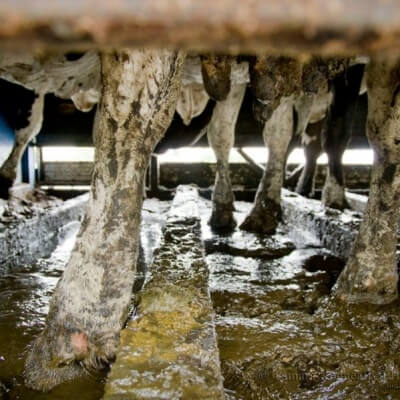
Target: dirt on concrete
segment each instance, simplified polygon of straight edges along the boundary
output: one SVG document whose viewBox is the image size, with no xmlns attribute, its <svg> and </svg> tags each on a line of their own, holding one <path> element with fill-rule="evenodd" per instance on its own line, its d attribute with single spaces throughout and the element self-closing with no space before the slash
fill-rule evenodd
<svg viewBox="0 0 400 400">
<path fill-rule="evenodd" d="M 237 249 L 232 253 L 228 246 L 206 256 L 210 271 L 210 288 L 213 304 L 217 315 L 216 325 L 226 398 L 250 400 L 273 399 L 400 399 L 400 310 L 398 301 L 387 306 L 353 305 L 336 302 L 330 295 L 331 289 L 344 265 L 343 261 L 324 248 L 296 244 L 297 248 L 290 252 L 270 259 L 249 256 L 245 250 L 242 255 Z M 204 221 L 203 233 L 209 242 L 227 240 L 211 232 Z M 286 228 L 280 227 L 277 237 L 272 236 L 268 239 L 272 245 L 281 242 Z M 240 205 L 236 217 L 238 221 L 243 218 L 250 205 Z M 240 234 L 235 230 L 229 240 Z M 246 240 L 257 240 L 254 235 Z"/>
</svg>

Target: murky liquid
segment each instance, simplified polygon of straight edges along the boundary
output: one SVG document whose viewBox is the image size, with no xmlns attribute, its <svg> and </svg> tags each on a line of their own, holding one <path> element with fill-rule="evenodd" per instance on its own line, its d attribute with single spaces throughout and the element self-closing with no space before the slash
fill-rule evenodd
<svg viewBox="0 0 400 400">
<path fill-rule="evenodd" d="M 236 230 L 233 234 L 223 235 L 213 234 L 207 225 L 210 204 L 206 201 L 203 210 L 203 234 L 206 240 L 215 244 L 208 246 L 207 262 L 210 270 L 210 289 L 216 316 L 216 326 L 226 398 L 230 400 L 309 399 L 340 399 L 344 400 L 379 399 L 400 399 L 400 302 L 388 306 L 352 305 L 337 304 L 329 295 L 344 263 L 322 248 L 308 247 L 291 249 L 284 228 L 274 236 L 267 238 Z M 236 216 L 239 224 L 250 208 L 250 204 L 238 204 Z M 248 256 L 265 254 L 265 246 L 271 246 L 276 257 Z M 252 249 L 250 253 L 244 249 L 243 243 L 251 243 Z M 264 248 L 264 252 L 257 252 L 258 247 Z"/>
<path fill-rule="evenodd" d="M 0 381 L 2 385 L 3 399 L 66 399 L 77 398 L 87 400 L 98 399 L 102 396 L 103 380 L 103 375 L 86 377 L 73 382 L 61 385 L 49 394 L 43 394 L 29 390 L 24 386 L 22 373 L 25 357 L 31 342 L 40 332 L 43 328 L 48 310 L 49 302 L 58 280 L 70 255 L 79 226 L 77 222 L 64 227 L 59 236 L 60 241 L 58 246 L 49 259 L 41 259 L 28 268 L 24 267 L 21 272 L 11 273 L 0 277 Z"/>
<path fill-rule="evenodd" d="M 22 271 L 0 276 L 0 399 L 40 400 L 38 399 L 61 400 L 96 400 L 102 398 L 106 372 L 91 375 L 60 385 L 48 393 L 39 393 L 28 389 L 24 386 L 22 373 L 25 357 L 34 338 L 40 333 L 44 326 L 50 300 L 58 280 L 62 273 L 71 253 L 80 224 L 76 222 L 67 225 L 59 232 L 59 244 L 49 259 L 40 259 L 34 264 L 30 266 L 17 267 L 13 270 Z M 139 289 L 144 279 L 146 265 L 150 262 L 154 248 L 158 246 L 161 236 L 161 229 L 169 203 L 155 200 L 146 200 L 144 205 L 141 237 L 143 246 L 141 261 L 138 266 L 138 274 L 135 289 Z"/>
<path fill-rule="evenodd" d="M 238 231 L 225 235 L 213 234 L 206 223 L 210 213 L 210 202 L 203 201 L 201 207 L 203 236 L 206 242 L 207 261 L 210 271 L 209 285 L 216 316 L 217 335 L 226 396 L 228 400 L 300 399 L 339 399 L 344 400 L 375 399 L 400 400 L 400 301 L 387 306 L 337 304 L 328 296 L 344 263 L 323 249 L 309 246 L 308 239 L 303 247 L 294 248 L 284 228 L 272 237 L 263 237 Z M 88 376 L 59 386 L 49 393 L 44 394 L 31 391 L 24 387 L 22 374 L 24 360 L 30 344 L 43 328 L 50 298 L 70 254 L 79 224 L 73 222 L 62 230 L 58 247 L 49 259 L 41 260 L 20 272 L 0 276 L 0 399 L 101 399 L 106 373 Z M 160 243 L 161 229 L 169 204 L 155 201 L 146 201 L 144 206 L 142 232 L 142 262 L 138 266 L 138 278 L 134 289 L 138 291 L 146 275 L 146 266 L 151 261 L 153 249 Z M 236 216 L 239 223 L 249 209 L 250 204 L 239 204 Z"/>
</svg>

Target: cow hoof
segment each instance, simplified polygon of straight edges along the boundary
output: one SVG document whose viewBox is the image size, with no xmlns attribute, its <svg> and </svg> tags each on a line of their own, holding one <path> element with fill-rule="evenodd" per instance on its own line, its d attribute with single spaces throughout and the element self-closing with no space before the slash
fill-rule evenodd
<svg viewBox="0 0 400 400">
<path fill-rule="evenodd" d="M 35 341 L 27 357 L 24 370 L 25 382 L 26 386 L 34 390 L 46 392 L 52 389 L 56 386 L 62 383 L 79 377 L 85 372 L 81 365 L 75 361 L 73 357 L 59 357 L 54 354 L 60 341 L 44 332 Z"/>
<path fill-rule="evenodd" d="M 254 217 L 250 215 L 245 218 L 245 219 L 242 223 L 239 228 L 242 230 L 255 233 L 270 234 L 274 234 L 279 222 L 273 218 L 264 218 Z"/>
<path fill-rule="evenodd" d="M 349 204 L 345 198 L 344 200 L 340 202 L 334 201 L 330 202 L 326 201 L 323 201 L 324 206 L 328 208 L 331 208 L 342 211 L 345 209 L 351 209 L 350 205 Z"/>
<path fill-rule="evenodd" d="M 240 229 L 250 232 L 266 234 L 274 234 L 279 223 L 280 222 L 282 213 L 280 205 L 270 200 L 265 200 L 265 207 L 257 207 L 253 208 L 249 215 L 248 215 L 240 226 Z"/>
<path fill-rule="evenodd" d="M 228 210 L 224 209 L 226 210 L 213 210 L 209 222 L 208 222 L 211 227 L 215 230 L 233 230 L 236 226 L 237 224 L 235 218 L 234 220 L 232 209 Z"/>
</svg>

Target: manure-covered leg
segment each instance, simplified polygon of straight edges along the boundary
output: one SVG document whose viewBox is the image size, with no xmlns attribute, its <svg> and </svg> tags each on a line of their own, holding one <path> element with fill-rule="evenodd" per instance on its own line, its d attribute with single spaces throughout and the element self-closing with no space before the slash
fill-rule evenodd
<svg viewBox="0 0 400 400">
<path fill-rule="evenodd" d="M 375 152 L 375 157 L 370 186 L 370 192 L 367 206 L 362 223 L 345 268 L 339 277 L 334 289 L 336 296 L 343 300 L 354 303 L 365 302 L 379 304 L 389 303 L 396 299 L 398 295 L 397 283 L 398 279 L 396 256 L 397 231 L 400 207 L 400 93 L 398 89 L 400 84 L 400 61 L 388 59 L 386 60 L 372 60 L 368 67 L 368 139 Z"/>
<path fill-rule="evenodd" d="M 236 224 L 233 216 L 234 206 L 234 197 L 230 178 L 229 163 L 229 155 L 234 142 L 234 136 L 236 123 L 245 92 L 246 84 L 241 85 L 234 85 L 225 101 L 221 101 L 216 103 L 211 120 L 208 127 L 208 140 L 216 156 L 217 162 L 217 166 L 215 182 L 212 198 L 212 214 L 209 222 L 212 227 L 216 229 L 226 229 L 233 228 Z"/>
<path fill-rule="evenodd" d="M 29 116 L 25 126 L 21 127 L 15 131 L 15 139 L 13 147 L 10 154 L 0 169 L 0 198 L 8 199 L 9 195 L 9 189 L 12 187 L 17 176 L 18 167 L 26 148 L 29 143 L 39 132 L 42 126 L 44 102 L 44 93 L 36 94 L 32 104 Z"/>
<path fill-rule="evenodd" d="M 342 162 L 342 156 L 351 138 L 353 128 L 355 112 L 365 65 L 360 64 L 346 68 L 344 72 L 336 77 L 333 82 L 333 86 L 334 96 L 333 103 L 329 112 L 326 126 L 322 131 L 322 146 L 328 157 L 328 171 L 322 194 L 322 201 L 325 206 L 340 209 L 349 208 L 345 196 L 345 183 Z"/>
<path fill-rule="evenodd" d="M 139 240 L 139 232 L 145 172 L 153 149 L 164 133 L 172 118 L 176 105 L 184 55 L 166 50 L 122 50 L 117 52 L 109 52 L 102 55 L 102 77 L 103 91 L 94 126 L 96 155 L 88 211 L 82 223 L 73 252 L 63 275 L 59 281 L 51 302 L 45 329 L 35 341 L 25 363 L 26 385 L 37 390 L 48 390 L 60 383 L 78 376 L 86 369 L 99 368 L 114 358 L 119 341 L 119 333 L 127 318 L 135 274 Z"/>
<path fill-rule="evenodd" d="M 277 226 L 281 219 L 281 192 L 284 176 L 288 146 L 293 133 L 293 102 L 292 97 L 285 97 L 269 119 L 265 124 L 263 132 L 264 140 L 268 148 L 269 154 L 268 162 L 258 189 L 254 205 L 250 213 L 241 225 L 240 228 L 247 231 L 271 234 L 275 232 Z"/>
<path fill-rule="evenodd" d="M 327 173 L 322 192 L 322 196 L 321 199 L 324 206 L 342 210 L 349 207 L 345 195 L 345 181 L 342 163 L 342 158 L 345 150 L 350 139 L 348 132 L 342 131 L 331 134 L 327 133 L 329 130 L 328 125 L 336 123 L 328 117 L 322 130 L 322 146 L 327 155 L 328 159 Z"/>
<path fill-rule="evenodd" d="M 322 151 L 321 144 L 321 138 L 320 136 L 323 123 L 323 120 L 313 124 L 309 124 L 306 130 L 302 136 L 302 142 L 304 150 L 305 160 L 305 164 L 296 187 L 296 192 L 307 197 L 312 197 L 314 192 L 314 177 L 317 164 L 317 160 Z"/>
</svg>

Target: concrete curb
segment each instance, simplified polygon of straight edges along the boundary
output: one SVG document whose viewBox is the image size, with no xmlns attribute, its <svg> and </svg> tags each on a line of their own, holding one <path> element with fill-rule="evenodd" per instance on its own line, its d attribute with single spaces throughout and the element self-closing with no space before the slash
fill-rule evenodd
<svg viewBox="0 0 400 400">
<path fill-rule="evenodd" d="M 284 221 L 290 226 L 288 232 L 291 239 L 302 246 L 305 242 L 312 245 L 325 247 L 338 257 L 345 259 L 349 256 L 352 246 L 357 234 L 361 220 L 361 216 L 359 212 L 347 210 L 342 212 L 334 209 L 324 207 L 321 202 L 317 200 L 307 199 L 293 192 L 283 189 L 282 192 L 282 205 Z"/>
<path fill-rule="evenodd" d="M 164 229 L 161 247 L 155 251 L 151 273 L 147 280 L 138 300 L 137 316 L 128 321 L 127 327 L 121 332 L 121 339 L 116 361 L 112 367 L 105 389 L 104 400 L 127 399 L 211 399 L 218 400 L 224 398 L 223 384 L 214 321 L 214 313 L 208 287 L 208 270 L 204 257 L 204 250 L 201 238 L 201 229 L 198 208 L 198 191 L 193 187 L 179 186 Z"/>
<path fill-rule="evenodd" d="M 55 248 L 57 244 L 58 230 L 64 225 L 72 221 L 77 221 L 84 215 L 89 195 L 85 194 L 66 201 L 60 206 L 47 210 L 42 213 L 30 219 L 21 220 L 6 227 L 0 234 L 0 274 L 5 272 L 12 267 L 20 268 L 27 264 L 31 263 L 40 258 L 49 256 Z"/>
<path fill-rule="evenodd" d="M 353 193 L 346 191 L 346 198 L 352 209 L 358 212 L 362 213 L 364 212 L 367 205 L 368 200 L 368 196 L 359 194 Z"/>
</svg>

